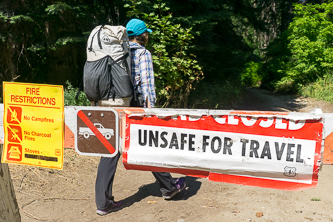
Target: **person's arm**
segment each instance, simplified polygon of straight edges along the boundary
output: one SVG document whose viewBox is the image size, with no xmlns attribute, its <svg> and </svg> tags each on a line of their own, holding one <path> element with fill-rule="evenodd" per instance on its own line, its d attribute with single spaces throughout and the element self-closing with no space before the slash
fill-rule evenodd
<svg viewBox="0 0 333 222">
<path fill-rule="evenodd" d="M 151 108 L 149 106 L 153 107 L 155 106 L 155 102 L 156 96 L 155 91 L 154 78 L 153 65 L 151 53 L 147 50 L 141 55 L 139 64 L 141 79 L 141 87 L 144 99 L 145 105 L 145 107 Z"/>
</svg>

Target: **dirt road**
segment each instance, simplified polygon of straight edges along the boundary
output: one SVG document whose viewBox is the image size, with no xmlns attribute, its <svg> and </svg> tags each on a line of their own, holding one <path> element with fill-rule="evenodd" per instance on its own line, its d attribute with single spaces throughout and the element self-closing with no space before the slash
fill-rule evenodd
<svg viewBox="0 0 333 222">
<path fill-rule="evenodd" d="M 324 165 L 319 175 L 319 184 L 317 188 L 301 191 L 285 191 L 252 187 L 239 185 L 211 182 L 206 179 L 187 177 L 188 184 L 186 190 L 176 196 L 175 200 L 167 201 L 163 200 L 151 172 L 133 171 L 126 171 L 121 162 L 119 162 L 114 185 L 114 195 L 117 200 L 124 200 L 125 208 L 120 211 L 103 216 L 97 216 L 94 200 L 94 185 L 99 158 L 95 157 L 80 156 L 73 149 L 65 149 L 64 170 L 60 171 L 42 168 L 17 165 L 10 165 L 11 173 L 20 210 L 22 221 L 26 222 L 37 221 L 154 221 L 174 221 L 178 222 L 203 221 L 275 221 L 333 221 L 333 166 Z M 293 96 L 279 96 L 267 91 L 249 88 L 243 102 L 229 109 L 272 111 L 287 111 L 308 112 L 313 108 L 322 108 L 323 112 L 333 113 L 333 105 L 325 102 Z M 176 177 L 182 175 L 172 174 Z"/>
</svg>

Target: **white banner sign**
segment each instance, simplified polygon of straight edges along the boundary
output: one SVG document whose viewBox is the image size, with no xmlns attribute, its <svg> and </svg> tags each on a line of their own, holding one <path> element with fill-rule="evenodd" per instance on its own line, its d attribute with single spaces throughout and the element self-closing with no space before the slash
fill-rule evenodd
<svg viewBox="0 0 333 222">
<path fill-rule="evenodd" d="M 289 116 L 284 113 L 273 113 L 263 112 L 257 113 L 232 111 L 227 115 L 202 115 L 200 118 L 182 114 L 177 117 L 176 115 L 169 116 L 162 114 L 149 115 L 149 113 L 127 116 L 126 125 L 125 146 L 123 152 L 123 160 L 125 168 L 129 169 L 172 172 L 205 177 L 214 181 L 225 182 L 288 190 L 294 190 L 315 187 L 318 181 L 318 174 L 321 158 L 323 125 L 321 118 L 302 115 L 298 118 L 294 115 Z"/>
</svg>

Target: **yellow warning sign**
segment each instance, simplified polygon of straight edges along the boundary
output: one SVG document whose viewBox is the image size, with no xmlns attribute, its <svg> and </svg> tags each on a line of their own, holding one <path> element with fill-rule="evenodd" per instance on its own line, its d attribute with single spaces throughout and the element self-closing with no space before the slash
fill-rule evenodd
<svg viewBox="0 0 333 222">
<path fill-rule="evenodd" d="M 4 131 L 5 135 L 2 162 L 7 163 L 12 163 L 30 165 L 59 169 L 63 169 L 63 152 L 64 130 L 64 98 L 62 86 L 39 84 L 33 84 L 10 82 L 3 82 L 4 108 Z"/>
</svg>

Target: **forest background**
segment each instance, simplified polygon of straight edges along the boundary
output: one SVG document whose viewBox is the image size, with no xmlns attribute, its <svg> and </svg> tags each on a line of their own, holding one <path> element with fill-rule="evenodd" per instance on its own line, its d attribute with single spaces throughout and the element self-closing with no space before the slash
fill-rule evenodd
<svg viewBox="0 0 333 222">
<path fill-rule="evenodd" d="M 132 18 L 141 18 L 154 31 L 150 35 L 150 41 L 147 47 L 153 55 L 158 107 L 199 108 L 220 109 L 242 99 L 244 86 L 260 87 L 280 93 L 294 93 L 326 100 L 333 104 L 333 1 L 305 0 L 183 0 L 83 0 L 1 0 L 0 6 L 0 77 L 2 81 L 54 84 L 65 86 L 65 105 L 89 105 L 83 92 L 76 100 L 75 96 L 83 76 L 83 69 L 86 58 L 86 47 L 88 36 L 95 26 L 103 24 L 124 26 Z"/>
</svg>

